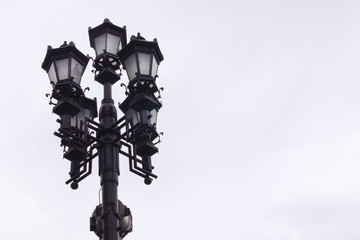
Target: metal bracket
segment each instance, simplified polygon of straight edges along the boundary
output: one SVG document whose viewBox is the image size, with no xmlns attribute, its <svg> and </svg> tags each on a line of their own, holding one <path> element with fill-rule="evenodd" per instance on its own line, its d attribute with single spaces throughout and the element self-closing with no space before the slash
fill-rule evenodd
<svg viewBox="0 0 360 240">
<path fill-rule="evenodd" d="M 68 150 L 69 146 L 76 146 L 80 149 L 82 149 L 83 155 L 81 158 L 77 159 L 78 163 L 77 167 L 78 171 L 74 173 L 65 183 L 67 184 L 71 184 L 71 188 L 76 189 L 78 188 L 78 183 L 92 173 L 92 160 L 99 154 L 96 150 L 97 145 L 97 141 L 95 137 L 91 136 L 89 129 L 90 124 L 87 122 L 94 122 L 89 119 L 85 119 L 84 127 L 83 130 L 73 127 L 70 130 L 60 129 L 58 131 L 53 134 L 65 141 L 64 148 Z M 59 119 L 58 121 L 60 124 L 61 122 Z M 92 130 L 95 127 L 91 127 Z"/>
<path fill-rule="evenodd" d="M 135 145 L 131 144 L 131 139 L 130 135 L 132 131 L 132 127 L 130 122 L 124 117 L 120 118 L 112 127 L 117 131 L 119 131 L 120 135 L 120 140 L 119 138 L 117 144 L 119 147 L 119 153 L 128 158 L 129 162 L 129 170 L 139 176 L 143 177 L 147 183 L 151 183 L 152 179 L 153 178 L 157 179 L 157 175 L 153 174 L 152 172 L 145 169 L 144 166 L 144 162 L 140 159 L 138 157 L 136 153 L 136 149 Z"/>
<path fill-rule="evenodd" d="M 91 135 L 91 130 L 98 132 L 103 130 L 103 127 L 98 123 L 90 119 L 85 119 L 82 130 L 74 127 L 70 130 L 60 129 L 56 132 L 54 134 L 66 142 L 64 146 L 65 150 L 69 148 L 68 146 L 76 146 L 83 150 L 83 154 L 82 159 L 75 159 L 79 162 L 77 167 L 79 170 L 68 179 L 65 183 L 70 184 L 73 189 L 78 189 L 78 183 L 84 179 L 92 173 L 92 160 L 99 155 L 97 148 L 104 142 Z M 153 174 L 152 171 L 153 167 L 145 167 L 145 165 L 150 165 L 144 163 L 143 159 L 137 155 L 135 145 L 131 143 L 131 133 L 133 132 L 132 127 L 129 121 L 128 122 L 124 116 L 110 127 L 115 131 L 119 133 L 118 138 L 113 141 L 119 148 L 119 153 L 128 158 L 129 164 L 129 170 L 144 179 L 146 184 L 150 184 L 155 177 L 156 180 L 157 175 Z M 60 119 L 58 122 L 61 123 Z"/>
</svg>

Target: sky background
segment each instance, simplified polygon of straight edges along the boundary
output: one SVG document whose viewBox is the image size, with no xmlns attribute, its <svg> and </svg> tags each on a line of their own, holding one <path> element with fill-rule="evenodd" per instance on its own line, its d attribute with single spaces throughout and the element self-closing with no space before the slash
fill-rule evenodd
<svg viewBox="0 0 360 240">
<path fill-rule="evenodd" d="M 128 37 L 139 32 L 149 40 L 157 38 L 165 59 L 160 65 L 158 85 L 166 90 L 162 94 L 163 107 L 158 116 L 158 130 L 164 132 L 159 154 L 154 156 L 153 161 L 158 178 L 148 187 L 140 177 L 129 172 L 127 160 L 122 156 L 119 197 L 132 211 L 135 230 L 127 236 L 128 240 L 232 239 L 255 240 L 356 240 L 360 237 L 360 1 L 342 0 L 250 0 L 199 0 L 107 1 L 79 0 L 73 1 L 15 0 L 0 2 L 1 41 L 1 70 L 0 106 L 2 110 L 0 142 L 1 150 L 0 185 L 0 226 L 2 239 L 43 240 L 81 240 L 98 239 L 89 229 L 89 217 L 99 201 L 99 180 L 96 160 L 93 174 L 81 182 L 78 190 L 74 191 L 64 183 L 68 178 L 69 162 L 63 159 L 59 139 L 52 134 L 58 127 L 45 94 L 51 92 L 48 76 L 41 68 L 48 44 L 58 48 L 64 41 L 74 41 L 79 50 L 86 54 L 95 55 L 89 44 L 87 29 L 102 23 L 105 17 L 120 26 L 126 25 Z M 87 96 L 102 99 L 102 86 L 94 82 L 90 63 L 82 79 L 82 86 L 91 88 Z M 114 100 L 119 103 L 126 97 L 119 83 L 113 89 Z M 124 75 L 120 83 L 126 83 L 128 78 Z"/>
</svg>

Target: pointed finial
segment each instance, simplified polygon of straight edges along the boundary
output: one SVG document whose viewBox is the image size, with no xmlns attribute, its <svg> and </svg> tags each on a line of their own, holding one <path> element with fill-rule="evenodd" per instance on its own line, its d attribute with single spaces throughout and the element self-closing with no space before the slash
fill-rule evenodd
<svg viewBox="0 0 360 240">
<path fill-rule="evenodd" d="M 145 38 L 141 36 L 140 32 L 138 32 L 137 37 L 138 40 L 147 40 Z"/>
</svg>

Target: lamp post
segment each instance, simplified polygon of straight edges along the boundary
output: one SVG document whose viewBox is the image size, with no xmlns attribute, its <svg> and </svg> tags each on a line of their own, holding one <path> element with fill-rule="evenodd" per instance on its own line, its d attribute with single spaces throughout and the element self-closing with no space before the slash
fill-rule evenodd
<svg viewBox="0 0 360 240">
<path fill-rule="evenodd" d="M 70 161 L 70 178 L 65 184 L 71 183 L 72 189 L 77 189 L 80 181 L 92 173 L 92 160 L 98 156 L 100 183 L 102 190 L 102 202 L 95 210 L 90 220 L 90 229 L 96 233 L 103 240 L 116 240 L 121 239 L 132 230 L 132 217 L 129 209 L 118 200 L 119 155 L 122 155 L 128 159 L 130 171 L 144 178 L 145 184 L 150 184 L 157 176 L 152 173 L 153 167 L 150 159 L 159 149 L 155 146 L 159 137 L 156 128 L 157 114 L 162 105 L 159 100 L 160 93 L 156 83 L 158 66 L 163 58 L 156 39 L 152 41 L 147 41 L 139 34 L 130 38 L 131 42 L 127 43 L 126 30 L 113 24 L 106 18 L 102 24 L 94 28 L 89 28 L 90 45 L 95 50 L 96 56 L 93 62 L 93 66 L 95 70 L 95 80 L 103 85 L 104 92 L 100 107 L 98 112 L 96 99 L 87 98 L 80 84 L 81 79 L 90 57 L 83 54 L 76 48 L 74 43 L 65 43 L 58 48 L 48 48 L 42 67 L 48 74 L 53 88 L 49 103 L 54 105 L 53 112 L 59 116 L 60 128 L 54 134 L 60 138 L 64 151 L 63 157 Z M 112 95 L 112 87 L 120 78 L 122 65 L 126 71 L 130 81 L 126 86 L 126 99 L 118 105 L 124 115 L 118 119 L 116 109 Z M 95 121 L 95 117 L 99 117 L 99 122 Z"/>
</svg>

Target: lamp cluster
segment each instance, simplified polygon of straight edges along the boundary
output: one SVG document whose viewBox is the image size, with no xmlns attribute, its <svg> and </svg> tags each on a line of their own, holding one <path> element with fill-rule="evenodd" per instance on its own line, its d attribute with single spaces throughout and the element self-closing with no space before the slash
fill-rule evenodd
<svg viewBox="0 0 360 240">
<path fill-rule="evenodd" d="M 105 151 L 110 151 L 114 160 L 115 168 L 119 175 L 118 157 L 119 153 L 129 158 L 129 167 L 131 171 L 144 178 L 146 184 L 150 184 L 157 176 L 152 173 L 153 167 L 150 158 L 159 151 L 155 145 L 159 135 L 156 129 L 157 114 L 162 105 L 159 100 L 160 96 L 156 82 L 158 67 L 163 58 L 156 39 L 152 41 L 147 41 L 139 34 L 130 38 L 131 42 L 127 43 L 126 27 L 119 27 L 113 24 L 106 18 L 102 24 L 94 28 L 89 28 L 90 45 L 95 50 L 96 56 L 93 62 L 93 66 L 95 70 L 95 80 L 104 86 L 104 97 L 98 112 L 96 97 L 92 99 L 85 97 L 85 91 L 81 87 L 81 79 L 90 58 L 79 51 L 73 42 L 65 43 L 57 49 L 49 46 L 42 67 L 47 73 L 53 88 L 50 103 L 54 105 L 53 112 L 59 116 L 60 128 L 54 134 L 61 138 L 61 143 L 64 148 L 63 157 L 71 161 L 70 178 L 66 183 L 71 183 L 71 188 L 76 189 L 79 182 L 91 173 L 92 160 L 99 155 L 99 175 L 106 171 L 106 157 L 100 158 Z M 112 96 L 111 87 L 120 79 L 121 67 L 127 72 L 129 82 L 126 86 L 126 99 L 118 105 L 124 116 L 118 119 Z M 99 116 L 99 122 L 94 120 Z M 111 145 L 111 150 L 106 149 Z"/>
</svg>

